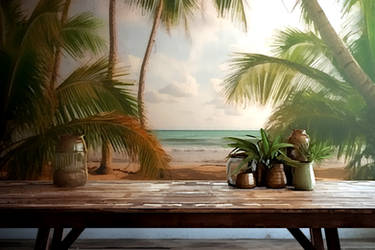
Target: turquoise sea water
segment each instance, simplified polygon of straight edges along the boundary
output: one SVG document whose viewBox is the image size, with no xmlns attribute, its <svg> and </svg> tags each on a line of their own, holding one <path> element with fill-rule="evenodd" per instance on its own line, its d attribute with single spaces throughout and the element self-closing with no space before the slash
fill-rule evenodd
<svg viewBox="0 0 375 250">
<path fill-rule="evenodd" d="M 163 145 L 169 148 L 177 148 L 181 149 L 185 148 L 187 150 L 192 149 L 218 148 L 226 148 L 224 137 L 246 137 L 246 135 L 259 135 L 259 131 L 249 130 L 157 130 L 153 131 Z"/>
<path fill-rule="evenodd" d="M 171 155 L 174 162 L 201 162 L 220 163 L 224 162 L 227 155 L 231 150 L 226 144 L 224 137 L 246 137 L 246 135 L 252 135 L 259 136 L 259 131 L 255 130 L 155 130 L 154 133 L 158 138 L 166 151 Z"/>
</svg>

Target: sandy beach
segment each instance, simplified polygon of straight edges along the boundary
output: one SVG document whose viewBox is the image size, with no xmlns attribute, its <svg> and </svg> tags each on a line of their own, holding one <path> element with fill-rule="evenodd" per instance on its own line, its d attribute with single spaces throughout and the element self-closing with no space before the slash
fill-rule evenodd
<svg viewBox="0 0 375 250">
<path fill-rule="evenodd" d="M 163 179 L 178 180 L 226 180 L 226 173 L 225 162 L 221 163 L 206 163 L 172 162 L 170 168 Z M 134 163 L 129 163 L 122 161 L 117 161 L 113 162 L 112 171 L 110 174 L 104 175 L 98 175 L 92 174 L 94 169 L 95 169 L 99 166 L 99 162 L 93 161 L 88 163 L 89 175 L 89 180 L 119 180 L 123 179 L 134 180 L 141 180 L 148 179 L 136 173 L 138 165 Z M 314 170 L 317 180 L 343 180 L 348 179 L 348 171 L 345 167 L 345 163 L 341 160 L 339 160 L 335 159 L 330 159 L 319 165 L 315 165 Z"/>
</svg>

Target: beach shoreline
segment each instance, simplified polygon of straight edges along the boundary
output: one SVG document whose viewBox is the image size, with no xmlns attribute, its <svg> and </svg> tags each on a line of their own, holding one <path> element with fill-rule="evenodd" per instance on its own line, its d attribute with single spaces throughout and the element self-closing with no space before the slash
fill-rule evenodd
<svg viewBox="0 0 375 250">
<path fill-rule="evenodd" d="M 174 162 L 172 161 L 169 168 L 166 172 L 164 177 L 160 178 L 166 180 L 226 180 L 226 170 L 225 161 L 221 162 Z M 106 175 L 97 175 L 93 174 L 94 170 L 99 166 L 100 162 L 96 161 L 92 161 L 88 163 L 89 175 L 89 180 L 119 180 L 123 179 L 132 180 L 148 180 L 152 179 L 140 175 L 137 171 L 139 167 L 139 165 L 135 163 L 128 163 L 130 162 L 116 160 L 112 164 L 112 172 Z M 345 167 L 345 163 L 341 160 L 334 159 L 330 159 L 319 165 L 315 163 L 314 170 L 317 180 L 348 180 L 349 172 Z"/>
</svg>

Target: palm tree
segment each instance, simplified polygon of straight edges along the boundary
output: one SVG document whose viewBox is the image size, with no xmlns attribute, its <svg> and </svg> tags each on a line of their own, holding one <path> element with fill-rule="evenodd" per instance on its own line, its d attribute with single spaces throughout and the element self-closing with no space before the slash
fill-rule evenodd
<svg viewBox="0 0 375 250">
<path fill-rule="evenodd" d="M 344 0 L 344 13 L 351 21 L 342 39 L 336 34 L 316 1 L 308 1 L 302 0 L 302 6 L 306 20 L 314 25 L 315 29 L 305 32 L 293 29 L 282 31 L 276 38 L 274 46 L 275 56 L 270 56 L 246 53 L 239 53 L 235 55 L 232 64 L 232 71 L 225 81 L 225 94 L 229 102 L 240 103 L 246 103 L 256 101 L 263 104 L 268 103 L 274 105 L 275 109 L 266 126 L 274 131 L 286 133 L 290 129 L 298 127 L 307 128 L 314 139 L 335 145 L 338 149 L 338 156 L 344 155 L 349 161 L 348 165 L 352 170 L 352 178 L 375 179 L 375 132 L 373 126 L 375 117 L 371 112 L 375 98 L 374 90 L 375 73 L 374 69 L 375 61 L 375 40 L 373 34 L 375 6 L 372 1 L 362 0 Z M 354 11 L 355 7 L 360 7 L 360 16 Z"/>
<path fill-rule="evenodd" d="M 198 9 L 199 5 L 197 0 L 134 0 L 130 2 L 139 6 L 153 14 L 153 24 L 146 49 L 141 66 L 138 85 L 138 113 L 141 125 L 145 127 L 144 104 L 144 94 L 146 74 L 148 64 L 158 29 L 161 23 L 169 31 L 174 26 L 183 21 L 187 28 L 187 22 L 194 11 Z M 220 17 L 224 17 L 229 14 L 234 21 L 240 21 L 244 26 L 245 30 L 247 29 L 247 25 L 243 0 L 218 0 L 213 1 Z"/>
<path fill-rule="evenodd" d="M 52 90 L 56 87 L 55 86 L 56 82 L 60 66 L 61 60 L 61 49 L 58 45 L 55 52 L 53 65 L 51 77 L 50 84 L 51 91 Z M 71 4 L 71 0 L 66 0 L 64 4 L 63 10 L 61 16 L 61 25 L 65 25 L 64 24 L 66 21 L 68 16 L 68 12 Z"/>
<path fill-rule="evenodd" d="M 113 73 L 115 69 L 116 62 L 117 56 L 117 45 L 116 22 L 116 0 L 110 0 L 109 5 L 109 50 L 108 79 L 111 80 L 113 79 Z M 96 174 L 107 174 L 111 172 L 112 156 L 112 150 L 108 141 L 102 140 L 102 156 L 101 163 L 98 169 L 94 170 Z"/>
<path fill-rule="evenodd" d="M 26 178 L 39 174 L 42 167 L 54 158 L 54 147 L 62 135 L 84 134 L 89 147 L 99 147 L 103 138 L 108 141 L 114 149 L 140 161 L 142 175 L 156 176 L 160 170 L 167 167 L 169 159 L 156 139 L 140 126 L 136 118 L 137 109 L 136 100 L 129 90 L 130 84 L 119 81 L 118 77 L 123 76 L 122 72 L 114 71 L 112 80 L 108 79 L 108 60 L 102 59 L 80 66 L 52 90 L 50 89 L 51 71 L 57 46 L 73 57 L 82 57 L 86 51 L 97 52 L 103 49 L 104 42 L 96 33 L 98 22 L 91 15 L 83 14 L 72 17 L 61 23 L 59 17 L 64 5 L 62 0 L 40 0 L 30 16 L 22 12 L 20 0 L 0 1 L 1 38 L 0 51 L 1 99 L 0 170 L 7 172 L 9 178 Z"/>
</svg>

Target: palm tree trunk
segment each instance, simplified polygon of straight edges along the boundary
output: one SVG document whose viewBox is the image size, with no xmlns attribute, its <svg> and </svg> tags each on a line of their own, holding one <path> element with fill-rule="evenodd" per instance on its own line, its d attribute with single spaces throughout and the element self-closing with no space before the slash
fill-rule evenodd
<svg viewBox="0 0 375 250">
<path fill-rule="evenodd" d="M 303 0 L 303 5 L 308 14 L 310 19 L 312 19 L 316 27 L 320 34 L 322 39 L 333 53 L 333 55 L 338 66 L 345 77 L 352 85 L 362 95 L 369 106 L 375 107 L 375 84 L 369 77 L 361 68 L 350 52 L 345 46 L 343 42 L 339 37 L 331 25 L 328 19 L 319 4 L 317 0 Z"/>
<path fill-rule="evenodd" d="M 60 68 L 61 60 L 61 48 L 59 47 L 57 47 L 54 58 L 54 60 L 51 77 L 50 82 L 50 90 L 53 91 L 55 87 L 59 69 Z M 69 8 L 71 3 L 71 0 L 66 0 L 64 6 L 63 11 L 61 17 L 61 23 L 62 25 L 66 22 L 68 15 Z"/>
<path fill-rule="evenodd" d="M 109 42 L 110 48 L 109 47 L 108 70 L 108 79 L 112 81 L 114 69 L 117 59 L 117 42 L 116 19 L 116 0 L 110 0 L 109 7 Z M 100 167 L 96 170 L 96 174 L 107 174 L 111 172 L 112 158 L 112 149 L 110 144 L 107 140 L 102 137 L 102 157 Z"/>
<path fill-rule="evenodd" d="M 110 43 L 108 65 L 108 78 L 112 81 L 114 68 L 117 60 L 117 39 L 116 18 L 116 0 L 110 0 L 109 11 L 109 39 Z"/>
<path fill-rule="evenodd" d="M 145 84 L 146 70 L 152 50 L 153 45 L 155 41 L 156 34 L 161 21 L 161 16 L 163 8 L 163 1 L 165 0 L 159 0 L 159 2 L 156 13 L 154 19 L 152 28 L 150 36 L 148 42 L 146 50 L 142 63 L 140 73 L 138 91 L 138 112 L 141 126 L 144 128 L 145 126 L 144 105 L 143 99 Z"/>
</svg>

